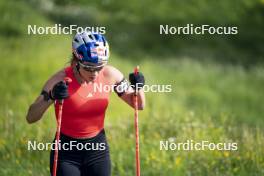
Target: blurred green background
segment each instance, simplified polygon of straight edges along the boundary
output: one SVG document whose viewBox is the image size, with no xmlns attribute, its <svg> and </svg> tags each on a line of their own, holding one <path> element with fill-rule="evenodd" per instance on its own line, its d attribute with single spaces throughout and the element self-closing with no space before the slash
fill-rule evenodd
<svg viewBox="0 0 264 176">
<path fill-rule="evenodd" d="M 140 113 L 140 134 L 142 175 L 163 175 L 167 176 L 182 175 L 225 175 L 264 175 L 264 133 L 263 129 L 264 79 L 264 33 L 264 4 L 264 0 L 216 1 L 203 0 L 193 1 L 165 0 L 161 1 L 145 0 L 147 1 L 133 0 L 129 1 L 115 0 L 92 1 L 86 0 L 36 0 L 6 1 L 0 0 L 0 7 L 1 17 L 0 24 L 0 76 L 1 80 L 0 87 L 1 96 L 0 111 L 0 175 L 16 176 L 33 175 L 49 175 L 49 151 L 27 151 L 27 140 L 36 140 L 40 142 L 51 142 L 54 136 L 55 128 L 54 109 L 50 108 L 41 121 L 32 125 L 27 124 L 25 118 L 29 106 L 39 94 L 43 85 L 48 78 L 58 70 L 66 66 L 71 56 L 71 35 L 27 35 L 27 25 L 52 26 L 56 23 L 66 26 L 73 24 L 81 26 L 106 26 L 106 36 L 110 44 L 111 53 L 110 64 L 118 68 L 126 75 L 133 70 L 135 65 L 139 65 L 146 78 L 147 84 L 171 84 L 173 91 L 169 93 L 146 93 L 147 103 L 145 110 Z M 129 176 L 135 175 L 134 168 L 134 145 L 133 110 L 123 103 L 113 93 L 106 118 L 106 131 L 110 145 L 112 164 L 112 175 Z M 238 151 L 159 151 L 159 140 L 166 140 L 174 136 L 179 142 L 208 140 L 215 143 L 232 141 L 238 143 Z M 205 24 L 216 26 L 238 26 L 239 35 L 159 35 L 159 25 L 184 26 L 189 23 L 198 25 Z"/>
</svg>

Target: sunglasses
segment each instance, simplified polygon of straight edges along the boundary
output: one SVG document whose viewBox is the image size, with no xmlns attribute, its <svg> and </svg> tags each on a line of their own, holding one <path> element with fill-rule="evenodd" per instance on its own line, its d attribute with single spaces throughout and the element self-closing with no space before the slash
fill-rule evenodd
<svg viewBox="0 0 264 176">
<path fill-rule="evenodd" d="M 80 62 L 79 61 L 79 65 L 86 71 L 91 72 L 98 72 L 102 70 L 104 66 L 105 65 L 96 66 L 86 65 Z"/>
</svg>

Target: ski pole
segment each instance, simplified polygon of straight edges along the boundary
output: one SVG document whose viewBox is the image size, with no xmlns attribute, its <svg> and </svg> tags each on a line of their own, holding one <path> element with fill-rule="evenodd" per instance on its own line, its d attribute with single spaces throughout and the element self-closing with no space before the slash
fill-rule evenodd
<svg viewBox="0 0 264 176">
<path fill-rule="evenodd" d="M 52 176 L 56 176 L 57 170 L 58 154 L 58 145 L 60 137 L 61 122 L 62 118 L 62 113 L 64 100 L 62 99 L 63 100 L 58 100 L 59 106 L 58 116 L 57 123 L 56 137 L 55 142 L 55 147 L 56 145 L 55 150 L 54 157 L 53 168 L 53 172 Z M 72 80 L 70 78 L 66 77 L 65 79 L 64 77 L 64 82 L 68 85 Z"/>
<path fill-rule="evenodd" d="M 139 131 L 138 122 L 139 124 L 138 119 L 138 96 L 137 87 L 136 87 L 134 95 L 134 100 L 133 98 L 134 102 L 133 101 L 134 105 L 134 117 L 135 115 L 134 120 L 135 129 L 136 145 L 136 176 L 140 176 L 140 154 L 139 150 L 140 152 L 139 145 Z M 137 75 L 139 71 L 139 66 L 137 66 L 134 70 L 134 74 Z"/>
</svg>

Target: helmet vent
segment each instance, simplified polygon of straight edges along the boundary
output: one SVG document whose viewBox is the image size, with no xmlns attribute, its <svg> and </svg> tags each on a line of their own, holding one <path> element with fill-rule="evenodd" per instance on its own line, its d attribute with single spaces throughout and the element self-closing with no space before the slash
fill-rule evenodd
<svg viewBox="0 0 264 176">
<path fill-rule="evenodd" d="M 104 37 L 102 37 L 103 42 L 104 46 L 106 46 L 106 42 Z"/>
<path fill-rule="evenodd" d="M 77 38 L 74 39 L 75 42 L 79 42 Z"/>
<path fill-rule="evenodd" d="M 93 35 L 88 35 L 88 37 L 92 40 L 93 40 L 95 39 L 91 36 Z"/>
<path fill-rule="evenodd" d="M 85 40 L 84 39 L 83 37 L 82 39 L 85 45 L 87 44 Z"/>
<path fill-rule="evenodd" d="M 99 36 L 98 35 L 94 35 L 95 39 L 98 40 L 99 38 Z"/>
</svg>

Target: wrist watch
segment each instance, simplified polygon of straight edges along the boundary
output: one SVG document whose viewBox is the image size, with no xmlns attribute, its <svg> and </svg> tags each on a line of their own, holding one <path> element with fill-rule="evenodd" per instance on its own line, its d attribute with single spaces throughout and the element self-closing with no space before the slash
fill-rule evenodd
<svg viewBox="0 0 264 176">
<path fill-rule="evenodd" d="M 43 95 L 44 99 L 44 101 L 49 101 L 51 99 L 49 93 L 47 91 L 43 90 L 42 89 L 41 95 Z"/>
</svg>

